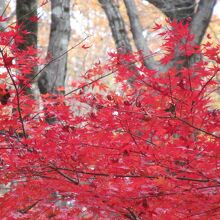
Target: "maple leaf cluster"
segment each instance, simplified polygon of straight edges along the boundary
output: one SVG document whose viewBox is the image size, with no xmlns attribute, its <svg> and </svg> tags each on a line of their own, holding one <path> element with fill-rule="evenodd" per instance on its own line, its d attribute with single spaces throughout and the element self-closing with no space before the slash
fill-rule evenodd
<svg viewBox="0 0 220 220">
<path fill-rule="evenodd" d="M 218 219 L 220 214 L 220 111 L 212 108 L 213 101 L 210 95 L 220 87 L 215 80 L 219 70 L 219 46 L 212 47 L 211 42 L 199 47 L 193 43 L 193 38 L 188 29 L 188 23 L 168 22 L 166 29 L 156 24 L 164 41 L 162 47 L 164 54 L 160 61 L 161 65 L 168 64 L 169 68 L 163 73 L 144 67 L 142 53 L 124 54 L 111 53 L 109 61 L 104 64 L 96 63 L 93 68 L 84 74 L 81 82 L 74 82 L 72 91 L 63 96 L 47 94 L 42 96 L 44 106 L 41 111 L 38 107 L 38 102 L 24 92 L 24 88 L 30 87 L 35 78 L 27 77 L 39 61 L 35 48 L 29 47 L 21 51 L 18 46 L 23 40 L 19 25 L 11 26 L 0 33 L 0 64 L 1 68 L 0 107 L 0 181 L 2 188 L 8 186 L 7 192 L 0 197 L 0 219 L 7 219 L 185 219 Z M 113 76 L 118 89 L 108 89 L 101 79 Z M 194 55 L 203 57 L 197 62 L 189 64 Z M 55 117 L 54 123 L 48 123 L 48 117 Z M 98 87 L 102 92 L 94 92 L 91 88 Z M 131 84 L 130 77 L 134 77 Z"/>
</svg>

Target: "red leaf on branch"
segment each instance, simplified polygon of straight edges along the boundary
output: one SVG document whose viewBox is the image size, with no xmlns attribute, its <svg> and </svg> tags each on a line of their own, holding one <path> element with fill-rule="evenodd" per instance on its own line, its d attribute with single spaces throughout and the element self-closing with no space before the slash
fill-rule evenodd
<svg viewBox="0 0 220 220">
<path fill-rule="evenodd" d="M 92 46 L 88 46 L 84 44 L 81 46 L 83 49 L 87 49 L 91 47 Z"/>
<path fill-rule="evenodd" d="M 4 63 L 6 67 L 11 67 L 13 65 L 12 62 L 15 58 L 16 57 L 8 57 L 6 52 L 3 57 Z"/>
<path fill-rule="evenodd" d="M 37 21 L 41 18 L 37 16 L 31 16 L 29 19 L 30 21 L 34 23 L 37 22 L 39 22 Z"/>
</svg>

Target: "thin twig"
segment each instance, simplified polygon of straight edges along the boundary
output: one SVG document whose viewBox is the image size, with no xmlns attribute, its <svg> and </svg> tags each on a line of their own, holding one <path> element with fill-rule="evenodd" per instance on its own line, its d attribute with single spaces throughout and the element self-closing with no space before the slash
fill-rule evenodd
<svg viewBox="0 0 220 220">
<path fill-rule="evenodd" d="M 75 45 L 60 55 L 56 57 L 51 60 L 37 73 L 36 73 L 34 77 L 33 77 L 21 88 L 19 93 L 20 93 L 27 87 L 29 83 L 33 82 L 34 79 L 47 67 L 53 62 L 57 60 L 66 54 L 70 51 L 74 49 L 81 44 L 87 39 L 90 37 L 89 35 L 87 36 Z"/>
<path fill-rule="evenodd" d="M 124 178 L 144 178 L 153 179 L 157 179 L 161 176 L 149 175 L 129 175 L 117 174 L 99 173 L 91 172 L 76 170 L 74 170 L 66 168 L 57 168 L 59 167 L 55 168 L 59 170 L 64 170 L 76 173 L 87 175 L 99 176 L 104 177 Z M 176 176 L 175 179 L 185 181 L 199 182 L 203 183 L 212 182 L 214 181 L 210 179 L 199 179 L 184 177 L 180 177 Z M 168 178 L 170 177 L 166 177 L 164 178 Z"/>
<path fill-rule="evenodd" d="M 9 5 L 11 1 L 12 0 L 9 0 L 9 1 L 3 11 L 1 15 L 2 18 L 4 14 L 9 6 Z"/>
<path fill-rule="evenodd" d="M 195 126 L 184 120 L 176 116 L 174 117 L 173 118 L 178 120 L 184 123 L 185 124 L 186 124 L 191 127 L 199 131 L 201 131 L 201 132 L 213 137 L 218 138 L 220 138 L 220 136 L 214 134 L 210 132 L 204 130 Z"/>
</svg>

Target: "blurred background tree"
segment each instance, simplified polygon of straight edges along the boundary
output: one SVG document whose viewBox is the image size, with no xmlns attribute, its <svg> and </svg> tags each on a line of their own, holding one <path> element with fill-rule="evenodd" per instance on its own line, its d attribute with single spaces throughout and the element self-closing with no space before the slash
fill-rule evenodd
<svg viewBox="0 0 220 220">
<path fill-rule="evenodd" d="M 44 94 L 47 93 L 56 93 L 60 91 L 56 89 L 65 87 L 65 81 L 67 70 L 67 53 L 69 42 L 71 29 L 70 26 L 70 0 L 62 0 L 64 1 L 56 0 L 52 0 L 51 3 L 51 16 L 50 35 L 47 56 L 49 57 L 57 59 L 48 65 L 41 74 L 38 81 L 38 85 L 40 92 Z M 64 88 L 62 91 L 64 92 Z"/>
<path fill-rule="evenodd" d="M 158 67 L 157 58 L 160 54 L 159 48 L 160 42 L 151 29 L 155 22 L 160 23 L 164 23 L 164 18 L 167 17 L 172 20 L 177 18 L 177 20 L 190 18 L 192 19 L 190 27 L 195 36 L 195 41 L 199 44 L 206 41 L 206 30 L 211 33 L 214 42 L 217 43 L 219 38 L 219 18 L 217 12 L 220 8 L 218 0 L 178 0 L 174 1 L 170 0 L 97 0 L 82 1 L 78 0 L 61 1 L 57 0 L 53 1 L 21 0 L 13 0 L 9 1 L 5 0 L 1 6 L 7 7 L 5 14 L 8 16 L 12 15 L 15 7 L 19 24 L 23 23 L 28 30 L 33 33 L 30 38 L 30 43 L 35 44 L 38 36 L 38 47 L 43 49 L 45 57 L 49 55 L 55 58 L 76 44 L 88 35 L 89 37 L 84 44 L 91 47 L 86 50 L 79 46 L 68 52 L 60 61 L 52 62 L 41 74 L 39 82 L 41 92 L 55 92 L 54 88 L 64 86 L 65 82 L 67 90 L 71 80 L 76 78 L 92 66 L 95 62 L 107 60 L 107 53 L 115 48 L 126 51 L 131 51 L 142 50 L 145 56 L 157 52 L 158 55 L 145 59 L 145 65 L 149 68 L 153 68 Z M 40 20 L 34 24 L 30 25 L 29 18 L 37 14 Z M 59 10 L 60 14 L 55 15 Z M 38 35 L 37 32 L 37 24 L 38 26 Z"/>
</svg>

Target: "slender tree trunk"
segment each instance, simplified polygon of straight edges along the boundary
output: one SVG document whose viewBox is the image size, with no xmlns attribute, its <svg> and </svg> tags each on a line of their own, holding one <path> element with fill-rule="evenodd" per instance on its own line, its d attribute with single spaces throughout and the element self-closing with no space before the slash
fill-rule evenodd
<svg viewBox="0 0 220 220">
<path fill-rule="evenodd" d="M 152 56 L 151 58 L 151 52 L 143 35 L 143 29 L 139 20 L 138 13 L 135 3 L 133 0 L 124 0 L 124 4 L 125 4 L 128 16 L 130 22 L 131 30 L 136 47 L 138 50 L 143 52 L 144 58 L 143 60 L 146 67 L 150 69 L 157 69 L 158 67 L 158 65 L 153 58 Z"/>
<path fill-rule="evenodd" d="M 198 44 L 200 44 L 202 40 L 208 26 L 210 22 L 211 17 L 213 12 L 214 7 L 217 1 L 215 0 L 200 0 L 198 7 L 195 14 L 193 15 L 191 25 L 190 27 L 191 31 L 195 36 L 195 37 L 194 41 Z"/>
<path fill-rule="evenodd" d="M 125 54 L 131 52 L 132 52 L 132 47 L 129 40 L 127 32 L 125 27 L 125 23 L 121 14 L 119 10 L 119 6 L 117 5 L 115 1 L 109 0 L 98 0 L 101 5 L 107 17 L 114 41 L 119 54 Z M 121 64 L 128 65 L 128 69 L 134 70 L 134 64 L 130 65 L 131 64 L 127 62 L 122 59 L 120 60 Z M 135 80 L 136 76 L 132 76 L 128 81 L 128 82 L 131 86 Z"/>
<path fill-rule="evenodd" d="M 51 19 L 51 26 L 49 43 L 48 50 L 48 55 L 51 59 L 56 58 L 60 56 L 60 58 L 49 64 L 42 73 L 38 80 L 38 84 L 41 94 L 50 93 L 60 93 L 59 88 L 61 87 L 65 88 L 65 81 L 67 69 L 67 53 L 64 52 L 67 52 L 70 35 L 71 30 L 70 25 L 70 0 L 51 0 L 51 12 L 52 10 Z"/>
<path fill-rule="evenodd" d="M 16 5 L 16 13 L 18 25 L 21 25 L 21 28 L 28 31 L 31 34 L 25 35 L 25 42 L 22 44 L 20 44 L 20 49 L 24 49 L 28 46 L 38 47 L 37 46 L 37 38 L 38 26 L 38 22 L 31 22 L 30 19 L 31 17 L 36 16 L 37 16 L 37 10 L 38 0 L 17 0 Z"/>
<path fill-rule="evenodd" d="M 38 26 L 38 22 L 31 22 L 30 19 L 31 17 L 36 16 L 37 18 L 37 12 L 38 0 L 17 0 L 16 3 L 16 13 L 18 26 L 19 24 L 21 28 L 21 31 L 24 30 L 28 31 L 29 33 L 28 35 L 24 35 L 24 43 L 20 43 L 19 45 L 19 49 L 23 50 L 27 47 L 30 46 L 34 46 L 32 47 L 37 48 L 37 42 Z M 26 87 L 24 90 L 25 94 L 28 94 L 35 98 L 36 89 L 36 85 L 31 86 L 33 87 Z M 33 78 L 35 74 L 37 71 L 37 67 L 33 68 L 32 72 L 25 76 L 29 79 Z M 22 88 L 25 85 L 21 85 Z"/>
<path fill-rule="evenodd" d="M 99 0 L 99 2 L 101 5 L 106 15 L 109 22 L 109 26 L 110 26 L 114 41 L 115 41 L 116 46 L 120 53 L 124 53 L 131 52 L 132 50 L 131 44 L 130 44 L 125 25 L 124 21 L 120 12 L 118 6 L 113 0 Z"/>
</svg>

